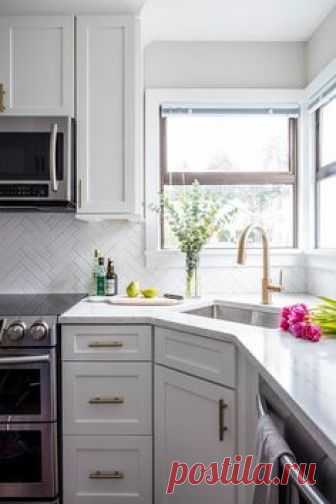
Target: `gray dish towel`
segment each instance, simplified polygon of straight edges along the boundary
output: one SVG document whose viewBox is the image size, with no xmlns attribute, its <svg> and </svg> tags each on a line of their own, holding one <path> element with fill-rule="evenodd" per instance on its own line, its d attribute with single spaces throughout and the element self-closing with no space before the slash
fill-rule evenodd
<svg viewBox="0 0 336 504">
<path fill-rule="evenodd" d="M 273 463 L 272 478 L 279 476 L 281 477 L 280 457 L 286 454 L 294 457 L 294 455 L 274 424 L 270 416 L 268 415 L 264 415 L 258 420 L 257 435 L 257 463 Z M 268 486 L 263 484 L 264 485 L 255 485 L 254 490 L 254 495 L 253 504 L 279 504 L 279 490 L 277 486 L 273 485 Z M 290 504 L 297 504 L 299 501 L 298 492 L 294 489 L 293 490 Z"/>
</svg>

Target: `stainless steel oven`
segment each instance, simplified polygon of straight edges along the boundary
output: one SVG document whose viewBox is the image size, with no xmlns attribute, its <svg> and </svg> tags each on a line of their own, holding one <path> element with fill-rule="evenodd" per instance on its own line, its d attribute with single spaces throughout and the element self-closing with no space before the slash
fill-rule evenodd
<svg viewBox="0 0 336 504">
<path fill-rule="evenodd" d="M 27 117 L 7 117 L 0 119 L 0 207 L 11 208 L 48 209 L 52 208 L 65 209 L 74 209 L 75 199 L 74 150 L 74 121 L 68 117 L 41 117 L 37 118 Z"/>
<path fill-rule="evenodd" d="M 62 452 L 61 439 L 61 386 L 60 339 L 58 317 L 83 298 L 84 294 L 41 294 L 39 295 L 0 295 L 0 504 L 59 504 L 61 491 L 61 456 Z"/>
<path fill-rule="evenodd" d="M 52 498 L 58 494 L 57 455 L 57 423 L 20 423 L 0 424 L 0 497 L 8 499 L 31 499 Z"/>
<path fill-rule="evenodd" d="M 56 352 L 55 348 L 35 349 L 16 349 L 8 348 L 0 350 L 0 423 L 15 423 L 46 422 L 55 421 L 57 417 L 56 404 Z"/>
<path fill-rule="evenodd" d="M 57 350 L 57 318 L 53 316 L 46 316 L 42 319 L 35 316 L 15 316 L 3 317 L 0 329 L 0 502 L 16 499 L 43 499 L 47 501 L 58 498 L 59 492 L 58 463 L 58 443 L 57 376 L 58 369 Z"/>
</svg>

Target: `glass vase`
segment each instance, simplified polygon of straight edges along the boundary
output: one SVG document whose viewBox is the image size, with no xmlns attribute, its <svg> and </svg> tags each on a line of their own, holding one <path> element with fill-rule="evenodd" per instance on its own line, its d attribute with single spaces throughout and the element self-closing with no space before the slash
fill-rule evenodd
<svg viewBox="0 0 336 504">
<path fill-rule="evenodd" d="M 199 254 L 186 254 L 186 285 L 185 298 L 196 298 L 200 297 L 200 288 L 199 259 Z"/>
</svg>

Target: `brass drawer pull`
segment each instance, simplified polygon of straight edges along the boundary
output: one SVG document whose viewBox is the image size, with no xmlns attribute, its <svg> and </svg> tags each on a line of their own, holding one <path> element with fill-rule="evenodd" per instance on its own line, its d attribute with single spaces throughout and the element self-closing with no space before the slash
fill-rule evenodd
<svg viewBox="0 0 336 504">
<path fill-rule="evenodd" d="M 219 401 L 219 441 L 221 441 L 221 443 L 224 439 L 224 435 L 228 428 L 229 427 L 225 426 L 224 413 L 228 406 L 224 401 L 225 400 L 221 399 Z"/>
<path fill-rule="evenodd" d="M 120 471 L 100 471 L 98 470 L 94 472 L 89 474 L 89 479 L 105 480 L 110 479 L 124 479 L 124 473 Z"/>
<path fill-rule="evenodd" d="M 124 404 L 125 400 L 123 397 L 96 397 L 89 400 L 89 404 L 95 405 L 110 404 Z"/>
<path fill-rule="evenodd" d="M 118 341 L 106 342 L 101 342 L 98 341 L 94 342 L 88 344 L 89 348 L 119 348 L 123 347 L 124 344 L 122 342 Z"/>
<path fill-rule="evenodd" d="M 4 112 L 6 108 L 5 109 L 4 102 L 4 95 L 7 93 L 4 91 L 4 87 L 3 83 L 0 83 L 0 112 Z"/>
</svg>

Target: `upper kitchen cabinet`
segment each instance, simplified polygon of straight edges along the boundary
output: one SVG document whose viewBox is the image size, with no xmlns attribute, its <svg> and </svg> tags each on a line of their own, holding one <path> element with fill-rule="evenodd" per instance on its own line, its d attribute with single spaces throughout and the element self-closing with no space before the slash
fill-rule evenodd
<svg viewBox="0 0 336 504">
<path fill-rule="evenodd" d="M 10 17 L 0 17 L 0 86 L 0 105 L 2 100 L 1 115 L 32 115 L 73 116 L 74 112 L 74 18 L 70 16 L 12 16 Z"/>
<path fill-rule="evenodd" d="M 86 220 L 107 219 L 137 220 L 141 215 L 142 190 L 141 185 L 141 92 L 142 88 L 141 75 L 141 41 L 139 20 L 132 16 L 111 16 L 78 16 L 77 21 L 77 155 L 78 201 L 77 216 Z"/>
</svg>

